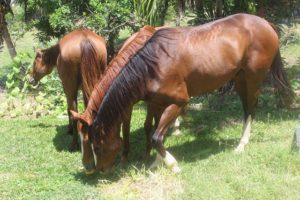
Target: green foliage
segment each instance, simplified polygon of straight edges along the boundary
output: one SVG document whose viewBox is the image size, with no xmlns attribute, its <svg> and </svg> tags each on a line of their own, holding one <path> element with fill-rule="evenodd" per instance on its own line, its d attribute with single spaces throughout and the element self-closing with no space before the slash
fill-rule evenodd
<svg viewBox="0 0 300 200">
<path fill-rule="evenodd" d="M 299 90 L 300 88 L 300 62 L 298 66 L 291 67 L 288 72 L 289 79 L 291 80 L 291 86 L 293 90 Z"/>
<path fill-rule="evenodd" d="M 52 1 L 40 0 L 31 0 L 28 4 L 29 9 L 28 9 L 31 14 L 31 23 L 38 31 L 37 35 L 40 40 L 45 42 L 54 37 L 61 37 L 65 34 L 77 28 L 85 27 L 91 29 L 107 38 L 110 49 L 111 47 L 117 38 L 120 30 L 126 27 L 135 27 L 133 12 L 133 4 L 132 0 L 88 0 L 90 1 L 80 0 L 64 1 L 56 0 Z"/>
<path fill-rule="evenodd" d="M 300 34 L 299 25 L 295 23 L 292 23 L 288 24 L 282 24 L 278 25 L 278 26 L 280 30 L 280 39 L 281 45 L 287 46 L 287 45 L 296 43 L 300 43 Z"/>
<path fill-rule="evenodd" d="M 32 86 L 28 83 L 28 77 L 20 74 L 21 66 L 28 73 L 32 67 L 33 56 L 26 52 L 19 52 L 18 56 L 14 58 L 5 83 L 6 87 L 6 96 L 5 101 L 1 103 L 0 116 L 15 117 L 22 115 L 32 115 L 35 117 L 48 114 L 53 112 L 59 114 L 65 111 L 66 105 L 65 96 L 63 92 L 61 82 L 56 72 L 56 71 L 45 77 L 41 79 L 41 80 L 37 88 Z"/>
<path fill-rule="evenodd" d="M 30 56 L 28 53 L 24 52 L 20 52 L 13 60 L 10 70 L 7 76 L 6 84 L 7 94 L 12 96 L 14 97 L 18 96 L 20 92 L 26 90 L 26 89 L 28 86 L 28 85 L 25 80 L 27 78 L 22 76 L 21 70 L 25 70 L 27 71 L 30 67 L 29 61 L 30 57 Z"/>
<path fill-rule="evenodd" d="M 143 24 L 149 24 L 155 26 L 160 26 L 164 25 L 164 19 L 166 14 L 166 10 L 168 6 L 168 0 L 134 0 L 134 3 L 136 14 L 138 17 L 140 21 L 142 21 Z"/>
</svg>

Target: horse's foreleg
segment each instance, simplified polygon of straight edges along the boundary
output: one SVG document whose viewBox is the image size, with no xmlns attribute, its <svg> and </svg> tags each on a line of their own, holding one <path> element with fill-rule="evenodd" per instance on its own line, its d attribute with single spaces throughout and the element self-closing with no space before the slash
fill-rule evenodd
<svg viewBox="0 0 300 200">
<path fill-rule="evenodd" d="M 152 142 L 153 146 L 157 151 L 158 153 L 157 157 L 155 161 L 151 166 L 150 168 L 156 167 L 157 164 L 159 164 L 159 161 L 163 161 L 166 165 L 167 167 L 172 169 L 172 171 L 176 173 L 180 172 L 180 169 L 176 160 L 168 151 L 166 151 L 164 146 L 163 145 L 163 140 L 164 136 L 167 131 L 167 130 L 170 125 L 180 113 L 182 109 L 182 107 L 175 104 L 172 104 L 166 108 L 162 114 L 157 128 L 152 138 Z"/>
<path fill-rule="evenodd" d="M 148 160 L 150 156 L 150 152 L 152 147 L 151 140 L 151 133 L 153 126 L 152 126 L 154 114 L 153 111 L 153 109 L 148 103 L 147 108 L 147 113 L 146 118 L 144 124 L 144 131 L 146 139 L 146 145 L 145 156 L 145 160 Z"/>
<path fill-rule="evenodd" d="M 123 122 L 122 125 L 123 141 L 123 149 L 121 162 L 127 162 L 128 158 L 128 156 L 130 149 L 129 137 L 130 131 L 130 123 L 131 119 L 132 111 L 133 108 L 131 107 L 128 112 L 128 114 L 126 118 Z"/>
</svg>

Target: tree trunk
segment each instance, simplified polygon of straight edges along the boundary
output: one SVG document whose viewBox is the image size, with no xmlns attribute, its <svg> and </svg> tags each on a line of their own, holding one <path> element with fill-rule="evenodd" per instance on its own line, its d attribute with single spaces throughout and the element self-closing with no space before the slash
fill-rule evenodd
<svg viewBox="0 0 300 200">
<path fill-rule="evenodd" d="M 24 20 L 25 22 L 29 22 L 29 18 L 28 5 L 28 0 L 24 0 L 23 5 L 24 3 Z"/>
<path fill-rule="evenodd" d="M 4 12 L 4 6 L 3 8 L 0 4 L 0 47 L 2 47 L 4 41 L 3 38 L 3 31 L 4 21 L 4 17 L 5 13 Z"/>
<path fill-rule="evenodd" d="M 169 0 L 164 0 L 163 3 L 162 7 L 163 5 L 162 11 L 160 17 L 160 25 L 163 26 L 165 21 L 165 19 L 167 12 L 169 4 Z"/>
<path fill-rule="evenodd" d="M 185 4 L 184 0 L 177 0 L 176 3 L 176 26 L 180 26 L 180 22 L 183 15 L 184 9 L 184 2 Z"/>
<path fill-rule="evenodd" d="M 222 15 L 223 9 L 223 0 L 216 0 L 216 18 L 221 18 L 223 14 Z"/>
<path fill-rule="evenodd" d="M 13 59 L 17 54 L 17 53 L 14 46 L 9 33 L 6 22 L 4 20 L 3 26 L 2 35 L 5 42 L 9 51 L 10 57 Z"/>
</svg>

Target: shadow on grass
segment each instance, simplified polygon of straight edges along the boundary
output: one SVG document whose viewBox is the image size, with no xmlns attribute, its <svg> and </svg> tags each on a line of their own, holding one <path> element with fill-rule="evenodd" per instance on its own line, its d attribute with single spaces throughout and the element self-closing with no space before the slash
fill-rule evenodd
<svg viewBox="0 0 300 200">
<path fill-rule="evenodd" d="M 73 136 L 67 133 L 68 129 L 68 125 L 60 125 L 56 126 L 56 132 L 57 132 L 54 138 L 53 139 L 53 143 L 57 151 L 61 152 L 62 151 L 70 151 L 70 147 L 72 140 L 72 138 Z"/>
<path fill-rule="evenodd" d="M 209 158 L 210 156 L 218 154 L 225 151 L 233 151 L 240 139 L 240 135 L 232 136 L 228 138 L 217 135 L 224 130 L 230 127 L 242 126 L 243 120 L 243 113 L 240 102 L 237 96 L 233 95 L 228 98 L 226 96 L 225 104 L 220 109 L 208 108 L 199 111 L 189 109 L 185 120 L 181 125 L 181 129 L 184 130 L 182 135 L 170 137 L 170 133 L 166 134 L 165 141 L 169 139 L 176 140 L 176 144 L 172 144 L 166 149 L 172 153 L 179 163 L 182 162 L 193 162 Z M 92 176 L 87 176 L 83 173 L 77 172 L 79 173 L 74 174 L 75 179 L 85 184 L 95 185 L 101 180 L 113 182 L 118 180 L 126 174 L 130 173 L 133 168 L 140 170 L 146 166 L 146 170 L 154 158 L 153 156 L 150 162 L 145 162 L 144 158 L 145 148 L 145 137 L 142 125 L 140 125 L 141 127 L 130 133 L 130 151 L 128 164 L 122 167 L 115 165 L 115 171 L 107 174 L 97 173 Z M 297 118 L 299 111 L 294 110 L 281 109 L 260 105 L 257 109 L 254 123 L 257 121 L 270 124 Z M 138 108 L 143 109 L 146 107 L 142 104 L 138 104 Z M 189 141 L 185 140 L 185 137 L 189 137 L 192 136 L 193 140 Z M 118 158 L 115 163 L 119 163 L 121 158 Z"/>
<path fill-rule="evenodd" d="M 44 128 L 42 129 L 46 128 L 49 128 L 53 126 L 54 125 L 42 123 L 37 123 L 39 124 L 31 124 L 30 127 L 35 128 Z"/>
</svg>

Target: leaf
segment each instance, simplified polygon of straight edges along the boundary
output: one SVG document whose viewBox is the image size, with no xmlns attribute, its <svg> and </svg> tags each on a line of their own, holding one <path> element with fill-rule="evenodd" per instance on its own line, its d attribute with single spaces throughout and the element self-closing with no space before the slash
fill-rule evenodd
<svg viewBox="0 0 300 200">
<path fill-rule="evenodd" d="M 15 82 L 14 81 L 10 82 L 6 81 L 6 85 L 7 89 L 11 89 Z"/>
<path fill-rule="evenodd" d="M 44 78 L 39 81 L 43 84 L 46 84 L 48 81 L 48 79 L 46 78 Z"/>
<path fill-rule="evenodd" d="M 14 75 L 13 73 L 9 73 L 7 76 L 7 80 L 12 80 Z"/>
<path fill-rule="evenodd" d="M 15 66 L 12 68 L 14 73 L 17 74 L 19 74 L 20 70 L 21 69 L 17 66 Z"/>
<path fill-rule="evenodd" d="M 9 93 L 13 96 L 15 96 L 19 95 L 20 91 L 21 90 L 17 87 L 16 87 Z"/>
</svg>

